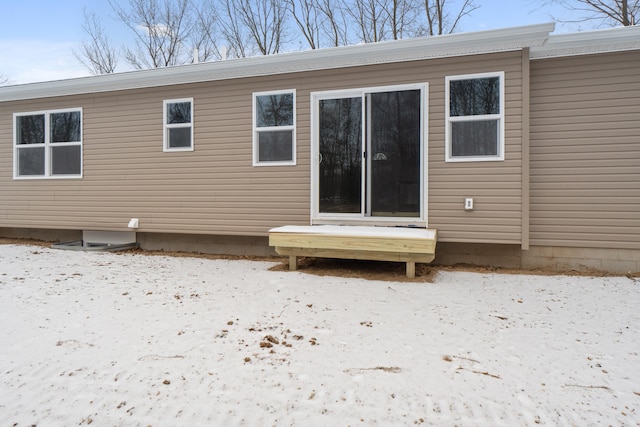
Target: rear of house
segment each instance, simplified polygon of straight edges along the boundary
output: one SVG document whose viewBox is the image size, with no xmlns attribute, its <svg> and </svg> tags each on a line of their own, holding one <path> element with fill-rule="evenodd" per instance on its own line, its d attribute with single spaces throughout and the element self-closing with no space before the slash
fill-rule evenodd
<svg viewBox="0 0 640 427">
<path fill-rule="evenodd" d="M 81 239 L 83 231 L 133 232 L 142 248 L 242 254 L 271 254 L 267 239 L 268 230 L 277 226 L 326 224 L 425 227 L 438 230 L 437 263 L 468 262 L 510 267 L 593 268 L 617 272 L 638 271 L 640 255 L 640 49 L 638 27 L 565 36 L 549 36 L 552 23 L 533 26 L 355 46 L 0 88 L 0 235 L 65 240 Z"/>
</svg>

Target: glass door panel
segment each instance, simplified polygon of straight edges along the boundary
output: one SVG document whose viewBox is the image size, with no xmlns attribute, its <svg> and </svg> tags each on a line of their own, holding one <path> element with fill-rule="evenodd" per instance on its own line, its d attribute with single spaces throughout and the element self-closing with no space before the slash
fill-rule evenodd
<svg viewBox="0 0 640 427">
<path fill-rule="evenodd" d="M 368 101 L 368 150 L 368 169 L 369 193 L 367 203 L 367 211 L 370 216 L 383 217 L 419 217 L 421 198 L 420 171 L 421 157 L 420 153 L 421 141 L 421 91 L 416 89 L 399 91 L 370 93 L 367 97 Z"/>
<path fill-rule="evenodd" d="M 362 97 L 346 97 L 333 99 L 321 99 L 318 104 L 319 142 L 319 213 L 350 213 L 361 214 L 362 208 Z"/>
</svg>

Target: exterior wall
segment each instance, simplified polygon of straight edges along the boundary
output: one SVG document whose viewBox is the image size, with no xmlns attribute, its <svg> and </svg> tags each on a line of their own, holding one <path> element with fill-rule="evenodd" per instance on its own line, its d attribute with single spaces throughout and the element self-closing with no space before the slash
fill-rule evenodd
<svg viewBox="0 0 640 427">
<path fill-rule="evenodd" d="M 530 236 L 532 246 L 630 249 L 640 250 L 640 50 L 627 52 L 536 60 L 531 62 L 531 122 L 530 145 L 531 203 Z"/>
<path fill-rule="evenodd" d="M 429 228 L 438 229 L 438 242 L 467 242 L 520 244 L 522 240 L 522 160 L 523 80 L 521 51 L 503 55 L 503 61 L 496 61 L 495 57 L 487 56 L 475 59 L 470 66 L 468 58 L 456 58 L 455 71 L 443 70 L 430 82 L 429 141 L 429 186 L 428 190 L 429 210 Z M 496 71 L 505 71 L 505 161 L 464 162 L 445 162 L 445 114 L 444 109 L 445 97 L 444 86 L 441 82 L 446 74 L 459 74 Z M 464 211 L 464 200 L 467 196 L 474 198 L 474 211 Z"/>
<path fill-rule="evenodd" d="M 439 229 L 439 241 L 484 242 L 520 244 L 522 239 L 522 51 L 337 69 L 124 91 L 0 103 L 0 227 L 82 230 L 126 230 L 130 218 L 140 218 L 138 233 L 148 233 L 265 236 L 269 228 L 287 224 L 309 224 L 310 213 L 310 92 L 319 91 L 425 82 L 429 83 L 428 173 L 429 227 Z M 445 75 L 506 71 L 506 160 L 501 162 L 445 163 L 444 121 Z M 14 180 L 12 176 L 12 113 L 76 107 L 83 107 L 83 179 Z M 296 88 L 297 124 L 297 166 L 252 167 L 252 92 Z M 194 152 L 167 152 L 162 151 L 163 100 L 194 97 Z M 475 211 L 466 213 L 463 208 L 464 197 L 475 197 Z"/>
</svg>

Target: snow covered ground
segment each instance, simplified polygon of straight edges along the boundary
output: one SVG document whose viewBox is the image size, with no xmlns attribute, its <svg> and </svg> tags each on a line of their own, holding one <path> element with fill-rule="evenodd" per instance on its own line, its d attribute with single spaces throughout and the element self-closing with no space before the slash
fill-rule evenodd
<svg viewBox="0 0 640 427">
<path fill-rule="evenodd" d="M 640 425 L 640 280 L 624 277 L 584 277 L 513 275 L 455 271 L 438 271 L 433 283 L 375 281 L 270 270 L 274 262 L 65 251 L 25 245 L 0 245 L 0 426 L 106 426 L 363 426 L 416 425 L 435 426 Z"/>
</svg>

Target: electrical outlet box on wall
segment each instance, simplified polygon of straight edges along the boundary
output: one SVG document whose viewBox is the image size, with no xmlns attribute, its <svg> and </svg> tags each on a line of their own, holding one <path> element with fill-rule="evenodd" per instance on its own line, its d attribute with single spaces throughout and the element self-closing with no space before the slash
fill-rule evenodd
<svg viewBox="0 0 640 427">
<path fill-rule="evenodd" d="M 474 202 L 473 198 L 465 198 L 464 209 L 467 210 L 473 210 L 474 206 Z"/>
</svg>

